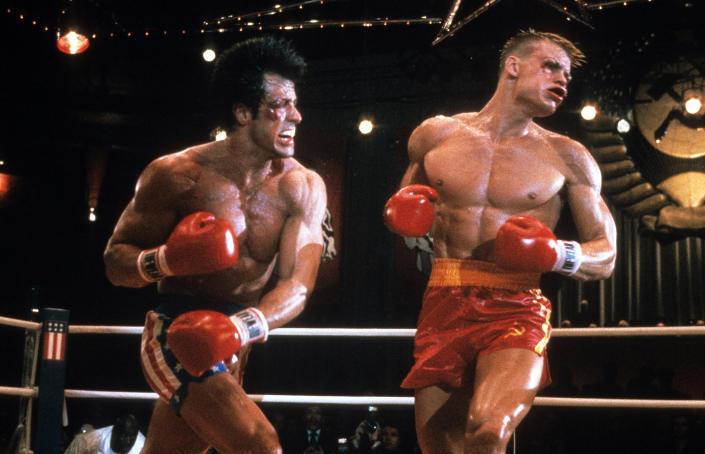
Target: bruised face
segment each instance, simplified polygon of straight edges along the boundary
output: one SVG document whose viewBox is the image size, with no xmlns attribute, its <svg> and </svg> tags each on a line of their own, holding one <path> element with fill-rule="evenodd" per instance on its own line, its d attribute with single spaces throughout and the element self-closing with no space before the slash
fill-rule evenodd
<svg viewBox="0 0 705 454">
<path fill-rule="evenodd" d="M 258 109 L 257 115 L 252 119 L 252 132 L 254 141 L 261 147 L 271 151 L 279 157 L 290 157 L 294 155 L 294 139 L 297 125 L 301 122 L 301 115 L 296 106 L 297 100 L 293 81 L 286 79 L 274 74 L 264 74 L 264 81 L 265 95 Z"/>
<path fill-rule="evenodd" d="M 559 46 L 551 41 L 545 40 L 533 44 L 529 53 L 523 57 L 517 57 L 515 69 L 517 78 L 516 93 L 518 99 L 530 106 L 532 116 L 541 117 L 553 114 L 568 94 L 567 87 L 571 79 L 571 61 L 566 52 Z"/>
</svg>

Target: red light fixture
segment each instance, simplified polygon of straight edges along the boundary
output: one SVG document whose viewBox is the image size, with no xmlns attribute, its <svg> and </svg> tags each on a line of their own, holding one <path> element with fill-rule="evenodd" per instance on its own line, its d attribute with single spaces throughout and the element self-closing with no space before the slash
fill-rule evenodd
<svg viewBox="0 0 705 454">
<path fill-rule="evenodd" d="M 10 176 L 6 174 L 0 173 L 0 195 L 2 195 L 8 191 L 9 190 L 10 182 Z"/>
<path fill-rule="evenodd" d="M 72 30 L 58 37 L 57 44 L 57 48 L 62 52 L 71 55 L 82 53 L 88 48 L 90 43 L 87 37 Z"/>
</svg>

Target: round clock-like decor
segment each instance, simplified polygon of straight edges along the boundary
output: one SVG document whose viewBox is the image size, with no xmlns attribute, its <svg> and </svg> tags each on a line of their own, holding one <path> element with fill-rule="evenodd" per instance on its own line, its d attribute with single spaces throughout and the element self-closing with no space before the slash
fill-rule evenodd
<svg viewBox="0 0 705 454">
<path fill-rule="evenodd" d="M 641 218 L 642 226 L 665 237 L 674 237 L 705 234 L 705 106 L 701 105 L 693 112 L 687 112 L 684 103 L 692 95 L 705 102 L 705 57 L 690 54 L 666 61 L 653 62 L 641 78 L 634 77 L 633 98 L 631 105 L 632 119 L 639 126 L 623 137 L 613 128 L 618 119 L 607 115 L 590 122 L 584 121 L 585 143 L 598 161 L 603 172 L 603 191 L 616 206 L 624 210 L 627 215 Z"/>
<path fill-rule="evenodd" d="M 686 112 L 684 106 L 685 96 L 695 95 L 704 103 L 705 75 L 703 71 L 705 60 L 701 58 L 696 60 L 683 57 L 676 62 L 655 68 L 648 72 L 636 89 L 634 105 L 634 118 L 643 136 L 654 149 L 672 157 L 689 159 L 705 156 L 705 104 L 702 104 L 699 110 L 693 114 Z"/>
</svg>

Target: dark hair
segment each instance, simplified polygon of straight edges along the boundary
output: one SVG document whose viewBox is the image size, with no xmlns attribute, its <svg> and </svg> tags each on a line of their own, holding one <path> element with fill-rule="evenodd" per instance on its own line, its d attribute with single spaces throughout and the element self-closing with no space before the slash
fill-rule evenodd
<svg viewBox="0 0 705 454">
<path fill-rule="evenodd" d="M 500 75 L 503 70 L 505 62 L 508 56 L 515 55 L 522 57 L 528 54 L 533 47 L 532 44 L 541 41 L 547 40 L 559 46 L 565 51 L 569 58 L 573 67 L 580 67 L 586 60 L 584 53 L 579 49 L 569 40 L 557 34 L 546 32 L 539 32 L 532 29 L 522 30 L 508 40 L 504 45 L 500 53 L 499 64 Z"/>
<path fill-rule="evenodd" d="M 221 127 L 229 129 L 233 123 L 232 112 L 233 105 L 241 103 L 248 107 L 256 115 L 261 101 L 264 96 L 264 73 L 276 74 L 293 81 L 297 81 L 304 73 L 306 66 L 304 59 L 295 51 L 290 42 L 283 39 L 269 36 L 248 39 L 235 44 L 223 52 L 216 61 L 211 80 L 211 98 L 216 117 Z"/>
<path fill-rule="evenodd" d="M 130 451 L 136 440 L 139 431 L 138 422 L 135 416 L 131 414 L 125 414 L 117 417 L 112 431 L 110 449 L 117 453 L 126 453 Z"/>
<path fill-rule="evenodd" d="M 130 414 L 123 414 L 116 418 L 114 426 L 120 430 L 127 431 L 138 431 L 138 423 L 137 419 L 134 415 Z"/>
</svg>

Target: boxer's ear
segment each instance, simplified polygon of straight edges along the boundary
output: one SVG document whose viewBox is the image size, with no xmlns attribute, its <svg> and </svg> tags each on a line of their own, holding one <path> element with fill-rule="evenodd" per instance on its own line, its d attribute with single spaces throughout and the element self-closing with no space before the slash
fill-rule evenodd
<svg viewBox="0 0 705 454">
<path fill-rule="evenodd" d="M 233 105 L 232 110 L 235 121 L 237 125 L 245 125 L 249 123 L 252 119 L 252 114 L 251 109 L 243 104 L 240 103 Z"/>
<path fill-rule="evenodd" d="M 518 77 L 520 71 L 519 69 L 520 59 L 515 56 L 511 55 L 506 58 L 505 63 L 505 70 L 509 76 L 514 78 Z"/>
</svg>

